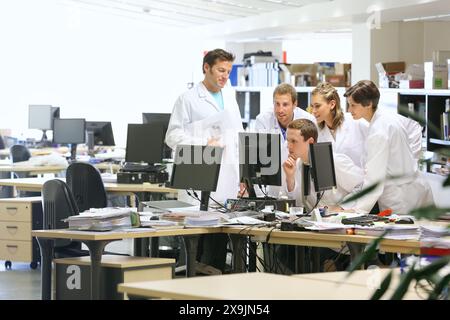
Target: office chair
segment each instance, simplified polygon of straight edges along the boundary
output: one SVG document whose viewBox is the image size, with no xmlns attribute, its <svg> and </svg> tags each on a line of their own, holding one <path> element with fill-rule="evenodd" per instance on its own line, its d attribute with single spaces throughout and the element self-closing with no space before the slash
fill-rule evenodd
<svg viewBox="0 0 450 320">
<path fill-rule="evenodd" d="M 53 179 L 45 182 L 42 189 L 43 215 L 43 229 L 57 229 L 68 228 L 68 223 L 63 221 L 62 220 L 71 216 L 80 214 L 78 208 L 71 192 L 65 182 L 57 179 Z M 88 256 L 89 252 L 86 250 L 81 250 L 81 243 L 72 241 L 68 239 L 62 239 L 54 241 L 55 257 L 61 258 L 83 256 Z"/>
<path fill-rule="evenodd" d="M 82 212 L 90 209 L 91 208 L 103 208 L 107 207 L 107 197 L 103 182 L 99 171 L 93 166 L 87 163 L 75 162 L 70 164 L 66 172 L 66 181 L 69 188 L 74 196 L 78 209 Z"/>
<path fill-rule="evenodd" d="M 12 162 L 15 163 L 15 162 L 28 161 L 31 156 L 31 155 L 27 147 L 22 145 L 13 145 L 10 149 L 10 153 L 12 158 Z"/>
</svg>

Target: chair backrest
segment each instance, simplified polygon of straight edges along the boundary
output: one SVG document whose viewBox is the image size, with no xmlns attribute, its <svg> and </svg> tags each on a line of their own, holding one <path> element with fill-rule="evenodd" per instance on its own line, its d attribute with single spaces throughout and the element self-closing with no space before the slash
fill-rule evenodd
<svg viewBox="0 0 450 320">
<path fill-rule="evenodd" d="M 3 140 L 3 138 L 0 134 L 0 150 L 6 149 L 5 148 L 5 144 Z"/>
<path fill-rule="evenodd" d="M 31 156 L 31 155 L 27 147 L 22 145 L 13 145 L 10 149 L 10 153 L 12 158 L 12 162 L 15 163 L 15 162 L 28 161 Z"/>
<path fill-rule="evenodd" d="M 99 171 L 93 166 L 87 163 L 75 162 L 70 164 L 66 172 L 66 182 L 74 197 L 80 212 L 82 212 L 91 208 L 105 208 L 107 205 L 107 197 L 103 182 Z"/>
<path fill-rule="evenodd" d="M 71 192 L 65 182 L 57 179 L 53 179 L 45 182 L 42 191 L 43 213 L 44 213 L 43 220 L 43 229 L 58 229 L 67 228 L 69 224 L 61 220 L 71 216 L 80 214 L 78 208 Z M 61 247 L 70 244 L 71 240 L 59 240 L 55 242 L 55 247 Z"/>
</svg>

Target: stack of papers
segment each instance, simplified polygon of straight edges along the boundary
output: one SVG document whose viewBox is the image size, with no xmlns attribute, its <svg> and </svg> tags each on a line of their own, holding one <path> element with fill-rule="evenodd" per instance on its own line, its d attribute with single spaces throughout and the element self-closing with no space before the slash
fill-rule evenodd
<svg viewBox="0 0 450 320">
<path fill-rule="evenodd" d="M 163 220 L 155 220 L 145 219 L 143 220 L 141 216 L 141 226 L 144 227 L 151 227 L 157 229 L 179 229 L 184 227 L 178 223 L 173 221 Z"/>
<path fill-rule="evenodd" d="M 450 236 L 450 231 L 447 227 L 443 226 L 421 226 L 420 229 L 421 233 L 421 237 L 422 239 L 427 238 L 440 238 L 448 236 Z"/>
<path fill-rule="evenodd" d="M 261 225 L 270 224 L 270 222 L 260 220 L 252 217 L 247 216 L 243 216 L 241 217 L 237 217 L 229 219 L 228 220 L 228 221 L 223 223 L 221 224 L 225 226 L 242 225 Z"/>
<path fill-rule="evenodd" d="M 354 226 L 355 234 L 358 235 L 363 235 L 374 236 L 376 237 L 381 236 L 387 229 L 388 233 L 383 237 L 386 239 L 409 240 L 418 240 L 420 236 L 420 231 L 418 226 L 414 225 L 399 225 L 393 224 L 395 225 L 369 226 Z"/>
<path fill-rule="evenodd" d="M 346 230 L 350 228 L 352 226 L 337 223 L 321 222 L 310 221 L 312 225 L 308 226 L 305 226 L 305 229 L 313 231 L 318 231 L 322 233 L 342 234 L 346 234 Z"/>
<path fill-rule="evenodd" d="M 185 217 L 184 223 L 185 222 L 185 227 L 204 227 L 217 226 L 221 223 L 220 217 L 207 215 L 203 215 L 203 216 L 194 217 L 190 216 Z"/>
<path fill-rule="evenodd" d="M 83 212 L 75 216 L 71 216 L 63 221 L 69 223 L 69 229 L 97 231 L 107 231 L 120 228 L 131 228 L 131 218 L 132 210 L 129 208 L 104 208 L 100 209 L 91 209 L 88 211 Z"/>
</svg>

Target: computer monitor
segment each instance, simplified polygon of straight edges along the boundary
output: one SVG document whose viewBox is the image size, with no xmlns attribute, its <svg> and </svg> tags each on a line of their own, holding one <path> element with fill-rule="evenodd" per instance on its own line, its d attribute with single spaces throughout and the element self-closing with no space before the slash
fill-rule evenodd
<svg viewBox="0 0 450 320">
<path fill-rule="evenodd" d="M 332 142 L 323 142 L 321 143 L 317 143 L 311 144 L 309 152 L 312 177 L 314 184 L 315 191 L 318 192 L 329 190 L 336 187 L 336 179 L 332 146 Z"/>
<path fill-rule="evenodd" d="M 153 164 L 157 163 L 161 163 L 163 158 L 164 132 L 162 124 L 128 124 L 127 136 L 126 153 L 125 161 L 128 162 Z"/>
<path fill-rule="evenodd" d="M 255 183 L 259 186 L 266 185 L 281 186 L 281 142 L 280 134 L 243 132 L 239 132 L 239 169 L 241 182 L 245 183 L 249 197 L 256 198 L 256 194 L 254 188 Z"/>
<path fill-rule="evenodd" d="M 104 122 L 86 121 L 87 142 L 89 150 L 93 150 L 93 146 L 114 146 L 115 144 L 111 123 L 112 122 Z"/>
<path fill-rule="evenodd" d="M 163 141 L 164 141 L 168 126 L 170 120 L 171 114 L 167 113 L 142 113 L 143 121 L 144 124 L 162 124 L 163 126 Z M 164 159 L 168 159 L 172 158 L 172 149 L 164 143 L 163 152 L 163 157 Z"/>
<path fill-rule="evenodd" d="M 54 119 L 53 136 L 53 143 L 62 144 L 71 144 L 71 159 L 74 160 L 76 159 L 76 150 L 77 144 L 81 143 L 85 143 L 85 139 L 86 123 L 85 119 L 64 119 L 57 118 Z"/>
<path fill-rule="evenodd" d="M 207 211 L 210 193 L 216 191 L 219 174 L 220 170 L 223 148 L 210 146 L 178 145 L 176 149 L 175 156 L 171 178 L 171 187 L 177 189 L 191 189 L 201 191 L 201 201 L 200 210 Z"/>
<path fill-rule="evenodd" d="M 60 107 L 54 107 L 50 105 L 29 105 L 28 124 L 28 129 L 38 129 L 43 131 L 43 135 L 40 142 L 44 143 L 47 142 L 47 138 L 46 133 L 47 130 L 53 130 L 53 122 L 55 118 L 59 118 L 60 114 Z"/>
</svg>

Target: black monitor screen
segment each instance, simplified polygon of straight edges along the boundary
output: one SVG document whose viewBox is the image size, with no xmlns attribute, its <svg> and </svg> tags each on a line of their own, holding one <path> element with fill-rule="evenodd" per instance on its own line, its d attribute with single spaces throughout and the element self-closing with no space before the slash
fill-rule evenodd
<svg viewBox="0 0 450 320">
<path fill-rule="evenodd" d="M 85 142 L 85 132 L 86 124 L 85 119 L 54 119 L 53 140 L 54 143 L 65 144 L 77 144 Z"/>
<path fill-rule="evenodd" d="M 126 154 L 126 162 L 143 162 L 148 164 L 161 163 L 163 158 L 164 132 L 162 124 L 128 124 Z"/>
<path fill-rule="evenodd" d="M 114 146 L 115 144 L 111 123 L 112 122 L 99 122 L 87 121 L 86 124 L 86 130 L 88 134 L 88 141 L 91 133 L 92 133 L 94 138 L 93 142 L 89 141 L 87 142 L 99 146 Z"/>
<path fill-rule="evenodd" d="M 254 120 L 260 113 L 260 92 L 250 92 L 250 119 Z"/>
<path fill-rule="evenodd" d="M 143 123 L 146 124 L 162 124 L 163 126 L 164 135 L 163 140 L 164 141 L 169 122 L 170 120 L 171 114 L 165 113 L 142 113 L 143 119 Z M 168 159 L 172 158 L 172 151 L 170 147 L 165 144 L 164 143 L 163 152 L 163 158 Z"/>
<path fill-rule="evenodd" d="M 247 133 L 241 132 L 239 135 L 239 145 L 240 177 L 241 181 L 247 179 L 254 184 L 281 186 L 281 159 L 280 138 L 280 134 L 258 133 Z"/>
<path fill-rule="evenodd" d="M 59 118 L 59 107 L 54 107 L 50 105 L 29 105 L 28 126 L 29 129 L 52 130 L 53 128 L 53 121 L 55 118 Z"/>
<path fill-rule="evenodd" d="M 177 189 L 190 189 L 202 191 L 216 191 L 223 149 L 219 147 L 203 146 L 179 145 L 176 149 L 175 158 L 171 178 L 171 187 Z"/>
<path fill-rule="evenodd" d="M 321 143 L 310 144 L 310 161 L 312 172 L 312 176 L 316 192 L 324 191 L 331 189 L 336 186 L 336 180 L 334 163 L 332 146 L 331 142 L 325 142 Z"/>
</svg>

